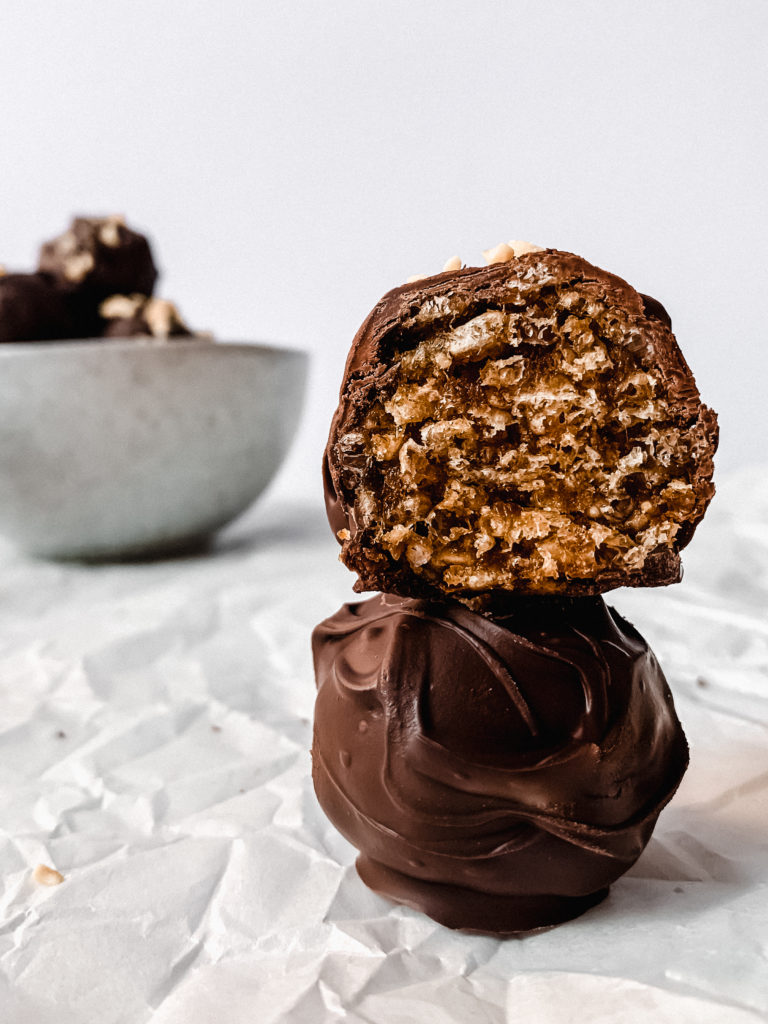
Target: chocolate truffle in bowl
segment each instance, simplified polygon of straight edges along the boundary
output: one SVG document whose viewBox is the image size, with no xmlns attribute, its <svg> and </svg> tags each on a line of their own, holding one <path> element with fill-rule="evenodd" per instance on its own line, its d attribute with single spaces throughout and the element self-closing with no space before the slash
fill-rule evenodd
<svg viewBox="0 0 768 1024">
<path fill-rule="evenodd" d="M 42 245 L 39 258 L 39 269 L 50 274 L 63 286 L 76 290 L 81 297 L 97 302 L 112 295 L 139 293 L 148 296 L 152 294 L 158 275 L 147 238 L 127 226 L 123 217 L 118 214 L 104 217 L 75 217 L 65 232 Z"/>
<path fill-rule="evenodd" d="M 362 880 L 380 894 L 418 909 L 452 928 L 503 935 L 549 926 L 577 916 L 601 900 L 613 882 L 631 866 L 645 847 L 659 814 L 676 789 L 687 765 L 687 747 L 662 670 L 642 637 L 598 597 L 511 599 L 493 621 L 453 601 L 431 601 L 380 595 L 362 603 L 346 605 L 314 630 L 313 649 L 318 688 L 313 749 L 313 779 L 320 804 L 337 829 L 361 851 L 356 864 Z"/>
<path fill-rule="evenodd" d="M 213 340 L 211 334 L 203 335 L 192 332 L 182 318 L 176 306 L 170 301 L 139 294 L 131 295 L 114 295 L 103 301 L 98 309 L 104 324 L 102 336 L 108 338 L 152 337 L 161 339 L 198 337 Z"/>
</svg>

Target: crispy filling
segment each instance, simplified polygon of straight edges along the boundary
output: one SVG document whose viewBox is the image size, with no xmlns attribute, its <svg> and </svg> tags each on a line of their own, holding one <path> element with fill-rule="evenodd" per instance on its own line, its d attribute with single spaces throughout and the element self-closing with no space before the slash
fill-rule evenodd
<svg viewBox="0 0 768 1024">
<path fill-rule="evenodd" d="M 621 341 L 625 331 L 621 312 L 586 298 L 576 286 L 524 313 L 489 309 L 454 327 L 424 329 L 416 347 L 397 353 L 399 372 L 395 385 L 376 399 L 361 427 L 339 440 L 346 485 L 355 494 L 356 522 L 367 530 L 367 548 L 382 551 L 448 592 L 468 592 L 499 588 L 513 590 L 521 585 L 547 593 L 569 579 L 591 580 L 604 573 L 641 571 L 650 553 L 672 547 L 682 524 L 697 511 L 690 475 L 696 443 L 692 426 L 675 419 L 658 380 Z"/>
</svg>

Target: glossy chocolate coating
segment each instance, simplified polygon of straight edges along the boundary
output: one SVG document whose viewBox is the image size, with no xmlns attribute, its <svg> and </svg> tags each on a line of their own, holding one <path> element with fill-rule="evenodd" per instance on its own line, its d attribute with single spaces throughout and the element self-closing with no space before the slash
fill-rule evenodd
<svg viewBox="0 0 768 1024">
<path fill-rule="evenodd" d="M 313 779 L 321 807 L 344 836 L 361 851 L 356 865 L 363 880 L 382 895 L 418 908 L 449 927 L 506 935 L 551 925 L 580 914 L 605 896 L 608 886 L 633 864 L 647 843 L 660 811 L 675 792 L 687 765 L 687 746 L 664 676 L 643 638 L 599 598 L 513 599 L 494 622 L 459 604 L 382 596 L 345 607 L 314 629 L 313 648 L 318 689 L 313 750 Z"/>
<path fill-rule="evenodd" d="M 39 269 L 53 275 L 61 285 L 70 289 L 92 307 L 110 295 L 138 293 L 148 296 L 152 294 L 158 274 L 147 237 L 129 228 L 117 217 L 75 217 L 67 231 L 42 245 L 39 258 Z"/>
</svg>

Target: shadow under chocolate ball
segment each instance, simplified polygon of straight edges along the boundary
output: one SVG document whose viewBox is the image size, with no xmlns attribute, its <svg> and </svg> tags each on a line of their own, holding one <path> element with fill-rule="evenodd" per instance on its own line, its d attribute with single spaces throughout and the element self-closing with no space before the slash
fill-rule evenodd
<svg viewBox="0 0 768 1024">
<path fill-rule="evenodd" d="M 360 851 L 357 870 L 367 885 L 388 898 L 415 907 L 452 928 L 504 935 L 549 926 L 579 915 L 604 897 L 610 884 L 632 865 L 645 847 L 661 810 L 676 790 L 687 764 L 687 746 L 666 681 L 649 647 L 634 629 L 597 597 L 511 599 L 493 621 L 455 603 L 381 596 L 346 606 L 315 629 L 312 642 L 318 688 L 313 749 L 313 777 L 318 799 L 332 822 Z"/>
</svg>

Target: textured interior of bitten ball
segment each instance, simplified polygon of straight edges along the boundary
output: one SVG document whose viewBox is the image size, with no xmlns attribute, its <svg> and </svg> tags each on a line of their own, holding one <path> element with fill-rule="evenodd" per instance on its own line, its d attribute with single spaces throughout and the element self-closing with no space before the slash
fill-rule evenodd
<svg viewBox="0 0 768 1024">
<path fill-rule="evenodd" d="M 606 574 L 641 572 L 650 556 L 674 549 L 684 524 L 697 521 L 711 493 L 696 493 L 693 476 L 702 458 L 709 458 L 696 418 L 669 400 L 666 382 L 631 339 L 637 336 L 637 317 L 610 303 L 587 280 L 545 289 L 522 309 L 451 305 L 450 295 L 428 300 L 392 340 L 392 372 L 358 424 L 337 439 L 336 453 L 345 490 L 354 497 L 354 517 L 372 557 L 387 558 L 448 593 L 468 593 L 496 589 L 553 592 L 570 580 L 595 580 Z"/>
</svg>

